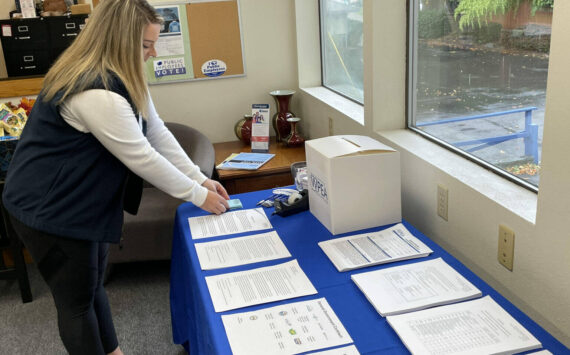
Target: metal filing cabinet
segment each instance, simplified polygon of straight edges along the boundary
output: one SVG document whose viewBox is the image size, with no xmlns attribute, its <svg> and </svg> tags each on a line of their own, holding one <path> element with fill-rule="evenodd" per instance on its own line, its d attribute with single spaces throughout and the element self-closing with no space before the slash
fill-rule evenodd
<svg viewBox="0 0 570 355">
<path fill-rule="evenodd" d="M 76 37 L 84 26 L 87 15 L 69 15 L 67 16 L 60 16 L 24 19 L 0 20 L 0 36 L 7 68 L 8 76 L 12 77 L 45 74 L 51 65 Z"/>
</svg>

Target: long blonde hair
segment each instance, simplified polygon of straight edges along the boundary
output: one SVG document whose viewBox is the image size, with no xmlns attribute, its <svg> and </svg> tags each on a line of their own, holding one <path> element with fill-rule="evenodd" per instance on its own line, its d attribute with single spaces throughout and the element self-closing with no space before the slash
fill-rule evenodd
<svg viewBox="0 0 570 355">
<path fill-rule="evenodd" d="M 148 97 L 147 81 L 145 76 L 142 46 L 143 40 L 143 29 L 150 24 L 161 24 L 163 20 L 146 0 L 103 0 L 95 9 L 93 13 L 89 18 L 88 23 L 68 49 L 58 58 L 45 77 L 43 94 L 46 101 L 54 98 L 57 93 L 61 91 L 63 95 L 58 103 L 62 102 L 69 96 L 83 91 L 96 81 L 101 79 L 105 88 L 109 89 L 111 78 L 114 73 L 124 84 L 136 109 L 144 115 L 147 109 Z"/>
</svg>

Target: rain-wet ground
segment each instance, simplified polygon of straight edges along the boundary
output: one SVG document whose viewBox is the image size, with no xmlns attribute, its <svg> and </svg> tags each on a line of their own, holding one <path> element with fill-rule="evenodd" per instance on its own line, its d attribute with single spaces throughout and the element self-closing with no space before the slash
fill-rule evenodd
<svg viewBox="0 0 570 355">
<path fill-rule="evenodd" d="M 537 107 L 532 113 L 532 123 L 538 126 L 538 140 L 539 162 L 542 143 L 548 62 L 548 56 L 542 55 L 505 53 L 497 50 L 466 50 L 420 45 L 418 52 L 418 65 L 416 119 L 418 123 L 500 112 L 529 107 Z M 449 143 L 454 143 L 469 140 L 501 136 L 525 130 L 525 113 L 513 114 L 423 127 L 424 131 Z M 523 139 L 518 138 L 472 152 L 480 159 L 503 168 L 532 161 L 532 157 L 525 154 Z M 538 186 L 538 175 L 524 177 L 530 182 Z"/>
</svg>

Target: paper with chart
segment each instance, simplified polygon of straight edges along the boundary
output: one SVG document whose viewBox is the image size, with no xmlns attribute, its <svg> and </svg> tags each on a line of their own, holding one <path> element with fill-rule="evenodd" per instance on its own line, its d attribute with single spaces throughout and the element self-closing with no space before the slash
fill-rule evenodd
<svg viewBox="0 0 570 355">
<path fill-rule="evenodd" d="M 324 297 L 313 300 L 291 303 L 249 312 L 221 316 L 233 355 L 261 355 L 272 354 L 276 355 L 295 354 L 335 346 L 352 343 L 352 339 Z"/>
<path fill-rule="evenodd" d="M 202 270 L 208 270 L 248 264 L 258 262 L 283 258 L 291 257 L 291 255 L 276 232 L 271 230 L 271 232 L 210 242 L 196 243 L 195 246 L 199 261 Z"/>
<path fill-rule="evenodd" d="M 388 322 L 412 354 L 455 354 L 468 355 L 491 354 L 510 354 L 541 348 L 541 343 L 490 297 L 490 295 L 479 299 L 398 315 L 386 317 Z"/>
<path fill-rule="evenodd" d="M 288 262 L 272 266 L 237 272 L 205 277 L 214 308 L 217 313 L 233 309 L 287 299 L 314 294 L 318 293 L 312 284 L 298 264 L 297 259 Z"/>
<path fill-rule="evenodd" d="M 402 223 L 400 223 L 390 228 L 375 232 L 366 233 L 320 242 L 318 244 L 339 271 L 344 271 L 407 259 L 422 257 L 429 255 L 433 251 L 409 232 Z"/>
<path fill-rule="evenodd" d="M 381 316 L 393 315 L 466 300 L 479 297 L 483 294 L 459 273 L 441 259 L 441 258 L 411 264 L 352 275 L 352 279 Z"/>
<path fill-rule="evenodd" d="M 262 208 L 257 208 L 253 209 L 247 209 L 229 212 L 224 213 L 220 215 L 208 215 L 188 218 L 190 230 L 192 235 L 192 239 L 198 239 L 254 231 L 267 229 L 271 229 L 272 226 Z"/>
</svg>

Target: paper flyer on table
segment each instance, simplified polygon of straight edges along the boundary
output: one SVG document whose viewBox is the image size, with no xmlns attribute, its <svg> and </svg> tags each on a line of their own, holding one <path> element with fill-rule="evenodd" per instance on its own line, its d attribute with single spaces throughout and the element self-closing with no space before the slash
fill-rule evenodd
<svg viewBox="0 0 570 355">
<path fill-rule="evenodd" d="M 491 354 L 511 354 L 541 348 L 540 342 L 489 296 L 478 299 L 429 309 L 420 311 L 387 317 L 388 322 L 412 354 L 455 354 L 468 355 Z"/>
<path fill-rule="evenodd" d="M 264 355 L 269 354 L 276 355 L 295 354 L 335 346 L 352 343 L 352 339 L 324 297 L 313 300 L 291 303 L 249 312 L 221 316 L 231 348 L 233 355 Z"/>
<path fill-rule="evenodd" d="M 359 268 L 392 262 L 402 260 L 427 256 L 433 251 L 407 230 L 403 224 L 400 223 L 390 228 L 375 232 L 366 233 L 320 242 L 318 244 L 338 270 L 342 272 Z"/>
<path fill-rule="evenodd" d="M 254 209 L 249 209 L 227 212 L 220 215 L 210 215 L 188 218 L 190 230 L 192 235 L 192 239 L 198 239 L 254 231 L 273 228 L 271 224 L 262 208 L 256 208 Z"/>
<path fill-rule="evenodd" d="M 297 259 L 288 262 L 272 266 L 237 272 L 205 277 L 215 311 L 220 312 L 260 304 L 303 296 L 318 293 L 298 264 Z"/>
<path fill-rule="evenodd" d="M 199 261 L 202 270 L 209 270 L 248 264 L 264 261 L 290 257 L 291 255 L 275 230 L 271 232 L 210 242 L 196 243 L 195 246 Z"/>
<path fill-rule="evenodd" d="M 383 316 L 393 315 L 461 301 L 482 296 L 481 291 L 474 286 L 459 273 L 441 259 L 441 258 L 357 274 L 353 274 L 351 278 L 378 312 Z"/>
</svg>

